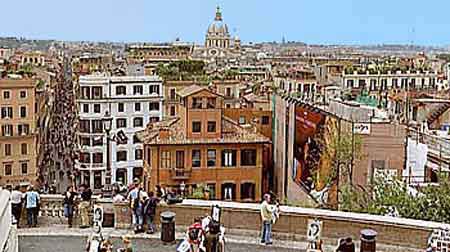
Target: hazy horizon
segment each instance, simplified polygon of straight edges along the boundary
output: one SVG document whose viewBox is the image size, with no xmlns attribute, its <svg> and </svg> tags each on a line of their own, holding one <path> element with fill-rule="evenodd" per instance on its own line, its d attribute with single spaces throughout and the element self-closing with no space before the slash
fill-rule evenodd
<svg viewBox="0 0 450 252">
<path fill-rule="evenodd" d="M 374 2 L 365 2 L 354 0 L 331 1 L 323 0 L 310 1 L 304 0 L 287 0 L 280 2 L 272 2 L 228 0 L 211 1 L 199 0 L 180 1 L 172 0 L 161 1 L 131 0 L 127 1 L 113 0 L 98 0 L 94 1 L 82 0 L 65 2 L 52 0 L 29 1 L 15 0 L 2 3 L 3 12 L 0 18 L 1 23 L 6 24 L 0 31 L 1 37 L 24 37 L 28 39 L 45 39 L 63 41 L 120 42 L 171 42 L 178 38 L 184 42 L 202 44 L 207 28 L 214 18 L 216 6 L 221 6 L 224 20 L 228 25 L 232 37 L 238 35 L 244 43 L 253 42 L 280 42 L 284 36 L 286 41 L 295 41 L 315 45 L 396 45 L 445 46 L 450 45 L 450 33 L 443 33 L 450 25 L 450 21 L 447 17 L 447 10 L 450 3 L 443 0 L 431 0 L 424 4 L 416 0 L 411 1 L 401 0 L 395 1 L 381 0 Z"/>
</svg>

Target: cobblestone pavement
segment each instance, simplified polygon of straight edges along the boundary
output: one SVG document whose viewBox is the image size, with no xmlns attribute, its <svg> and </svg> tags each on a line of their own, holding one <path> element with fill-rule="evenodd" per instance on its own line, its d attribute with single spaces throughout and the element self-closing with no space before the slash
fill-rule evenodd
<svg viewBox="0 0 450 252">
<path fill-rule="evenodd" d="M 89 230 L 52 228 L 50 229 L 36 228 L 38 229 L 19 229 L 19 252 L 45 252 L 49 251 L 70 252 L 84 251 L 86 239 L 90 232 Z M 258 244 L 258 240 L 255 238 L 227 236 L 226 252 L 240 252 L 249 251 L 268 252 L 272 251 L 289 252 L 305 251 L 298 249 L 292 249 L 292 248 L 304 246 L 300 243 L 296 243 L 280 241 L 274 241 L 274 246 L 266 246 Z M 142 234 L 138 235 L 133 235 L 133 242 L 138 252 L 156 251 L 159 252 L 171 252 L 175 251 L 176 244 L 166 245 L 159 240 L 159 234 L 150 235 Z M 121 244 L 120 239 L 122 235 L 128 232 L 124 230 L 104 229 L 104 235 L 112 238 L 114 244 L 114 248 L 119 248 Z M 182 237 L 182 233 L 177 233 L 177 240 Z"/>
</svg>

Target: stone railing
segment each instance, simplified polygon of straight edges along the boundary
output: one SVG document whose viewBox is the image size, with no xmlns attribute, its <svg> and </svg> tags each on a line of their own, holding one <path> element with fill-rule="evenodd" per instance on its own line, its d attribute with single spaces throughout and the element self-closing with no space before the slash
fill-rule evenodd
<svg viewBox="0 0 450 252">
<path fill-rule="evenodd" d="M 339 238 L 351 236 L 355 240 L 359 240 L 360 230 L 368 228 L 378 231 L 377 242 L 378 251 L 392 252 L 409 251 L 424 251 L 427 244 L 427 240 L 432 231 L 438 229 L 450 229 L 450 225 L 432 222 L 398 218 L 315 209 L 281 206 L 281 216 L 273 228 L 275 237 L 282 240 L 305 241 L 306 237 L 308 220 L 318 219 L 322 221 L 322 239 L 326 245 L 336 245 Z M 175 221 L 178 231 L 184 231 L 192 222 L 195 217 L 209 214 L 213 205 L 219 205 L 222 209 L 221 221 L 231 234 L 257 237 L 261 227 L 259 204 L 211 201 L 186 200 L 182 203 L 174 205 L 160 205 L 157 209 L 157 217 L 163 211 L 169 210 L 176 213 Z M 93 202 L 103 205 L 105 213 L 110 214 L 109 218 L 113 218 L 114 227 L 118 229 L 126 229 L 131 228 L 131 210 L 127 202 L 112 204 L 111 200 L 95 198 Z M 42 203 L 40 216 L 42 225 L 49 224 L 59 221 L 67 222 L 63 216 L 62 196 L 44 196 L 42 198 Z M 79 215 L 75 214 L 75 226 Z M 156 224 L 159 225 L 159 218 L 155 218 Z"/>
<path fill-rule="evenodd" d="M 11 206 L 10 201 L 10 195 L 9 191 L 4 190 L 0 189 L 0 252 L 18 252 L 18 241 L 15 227 L 12 226 Z"/>
</svg>

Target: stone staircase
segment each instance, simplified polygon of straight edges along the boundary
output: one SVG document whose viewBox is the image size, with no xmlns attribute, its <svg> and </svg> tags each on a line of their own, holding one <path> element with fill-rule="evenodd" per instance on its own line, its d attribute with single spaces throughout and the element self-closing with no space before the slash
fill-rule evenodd
<svg viewBox="0 0 450 252">
<path fill-rule="evenodd" d="M 444 113 L 449 109 L 450 109 L 450 103 L 445 103 L 438 105 L 435 109 L 431 111 L 427 117 L 427 122 L 429 126 L 433 123 Z"/>
</svg>

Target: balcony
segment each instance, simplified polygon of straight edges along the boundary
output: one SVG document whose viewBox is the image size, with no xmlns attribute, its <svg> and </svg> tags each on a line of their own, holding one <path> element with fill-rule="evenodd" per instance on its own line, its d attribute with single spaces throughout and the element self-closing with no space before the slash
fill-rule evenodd
<svg viewBox="0 0 450 252">
<path fill-rule="evenodd" d="M 190 178 L 191 176 L 192 171 L 191 169 L 179 168 L 173 168 L 170 170 L 171 178 L 174 180 L 186 180 Z"/>
<path fill-rule="evenodd" d="M 106 170 L 106 165 L 103 163 L 84 163 L 77 160 L 75 162 L 75 169 L 79 170 L 92 171 L 99 171 Z"/>
</svg>

